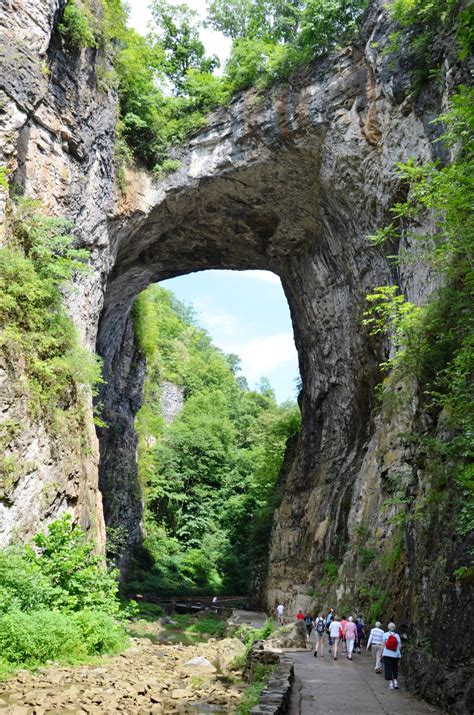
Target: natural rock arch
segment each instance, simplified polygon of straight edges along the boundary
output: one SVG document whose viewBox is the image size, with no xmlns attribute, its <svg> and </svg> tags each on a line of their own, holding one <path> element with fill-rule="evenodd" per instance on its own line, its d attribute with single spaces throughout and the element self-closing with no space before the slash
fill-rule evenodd
<svg viewBox="0 0 474 715">
<path fill-rule="evenodd" d="M 341 546 L 345 540 L 352 489 L 373 424 L 371 412 L 373 388 L 378 378 L 376 354 L 360 323 L 367 291 L 389 279 L 389 267 L 381 252 L 371 247 L 366 238 L 383 219 L 397 187 L 391 176 L 394 162 L 428 146 L 422 123 L 413 116 L 403 117 L 374 85 L 371 66 L 357 50 L 348 50 L 330 65 L 322 62 L 289 86 L 279 87 L 263 97 L 251 90 L 211 117 L 208 125 L 176 155 L 182 163 L 177 171 L 154 185 L 145 174 L 129 175 L 136 203 L 111 224 L 114 264 L 107 281 L 97 344 L 105 363 L 106 386 L 102 396 L 110 429 L 101 434 L 101 482 L 107 522 L 126 526 L 132 542 L 138 540 L 141 504 L 135 478 L 134 414 L 138 408 L 144 367 L 133 342 L 133 327 L 128 315 L 134 297 L 151 282 L 205 269 L 265 269 L 279 274 L 291 311 L 303 385 L 301 400 L 303 424 L 296 458 L 287 480 L 286 494 L 272 541 L 273 560 L 290 560 L 301 548 L 311 561 L 321 556 L 337 533 Z M 314 529 L 305 526 L 305 503 L 316 488 L 331 518 L 313 545 Z"/>
</svg>

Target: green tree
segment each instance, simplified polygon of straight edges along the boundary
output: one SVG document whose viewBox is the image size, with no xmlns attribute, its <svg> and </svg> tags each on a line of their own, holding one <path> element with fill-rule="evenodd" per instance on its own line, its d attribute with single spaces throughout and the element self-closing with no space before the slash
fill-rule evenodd
<svg viewBox="0 0 474 715">
<path fill-rule="evenodd" d="M 309 59 L 323 54 L 335 46 L 340 46 L 353 40 L 358 28 L 360 19 L 367 4 L 367 0 L 307 0 L 301 18 L 301 27 L 298 42 L 303 51 L 305 57 Z"/>
<path fill-rule="evenodd" d="M 72 525 L 71 515 L 66 514 L 62 518 L 51 523 L 46 534 L 38 533 L 33 540 L 40 553 L 28 547 L 26 552 L 30 561 L 51 584 L 48 606 L 65 611 L 77 611 L 86 608 L 97 609 L 110 614 L 117 614 L 121 608 L 117 597 L 118 591 L 117 572 L 107 570 L 103 561 L 95 552 L 94 544 L 87 540 L 81 529 Z"/>
<path fill-rule="evenodd" d="M 166 74 L 178 90 L 182 90 L 188 71 L 193 70 L 210 73 L 219 64 L 216 57 L 206 57 L 204 46 L 199 36 L 199 23 L 196 12 L 192 10 L 185 4 L 175 5 L 162 0 L 154 0 L 150 6 L 153 18 L 156 24 L 156 30 L 157 36 L 165 52 L 165 60 L 164 69 Z"/>
<path fill-rule="evenodd" d="M 147 577 L 138 569 L 139 587 L 163 590 L 221 589 L 244 592 L 248 586 L 253 561 L 265 551 L 275 504 L 274 488 L 283 458 L 287 438 L 299 430 L 299 413 L 296 405 L 277 406 L 269 381 L 262 381 L 261 391 L 251 391 L 238 375 L 239 361 L 236 355 L 226 356 L 213 345 L 208 334 L 196 325 L 193 314 L 164 289 L 152 286 L 137 298 L 134 310 L 138 337 L 147 357 L 147 372 L 144 404 L 137 416 L 137 432 L 139 436 L 139 473 L 144 487 L 146 540 L 139 559 L 149 564 Z M 185 398 L 184 407 L 170 425 L 164 425 L 158 405 L 160 382 L 167 378 L 183 387 Z"/>
</svg>

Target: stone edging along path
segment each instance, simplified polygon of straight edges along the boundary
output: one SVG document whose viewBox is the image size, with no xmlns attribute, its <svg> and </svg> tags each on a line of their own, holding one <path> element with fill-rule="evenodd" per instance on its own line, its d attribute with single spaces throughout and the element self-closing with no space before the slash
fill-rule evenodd
<svg viewBox="0 0 474 715">
<path fill-rule="evenodd" d="M 294 679 L 294 666 L 291 656 L 284 654 L 278 654 L 279 662 L 274 671 L 260 697 L 258 704 L 252 708 L 251 715 L 283 715 L 288 712 L 291 694 L 291 690 Z"/>
</svg>

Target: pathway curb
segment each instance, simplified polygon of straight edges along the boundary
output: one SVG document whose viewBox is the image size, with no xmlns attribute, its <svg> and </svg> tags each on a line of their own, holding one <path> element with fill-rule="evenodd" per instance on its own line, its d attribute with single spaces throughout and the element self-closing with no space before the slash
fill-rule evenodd
<svg viewBox="0 0 474 715">
<path fill-rule="evenodd" d="M 290 700 L 292 686 L 294 679 L 294 666 L 291 657 L 285 654 L 275 654 L 278 658 L 278 663 L 267 684 L 260 697 L 259 703 L 251 709 L 251 715 L 285 715 L 288 711 Z"/>
</svg>

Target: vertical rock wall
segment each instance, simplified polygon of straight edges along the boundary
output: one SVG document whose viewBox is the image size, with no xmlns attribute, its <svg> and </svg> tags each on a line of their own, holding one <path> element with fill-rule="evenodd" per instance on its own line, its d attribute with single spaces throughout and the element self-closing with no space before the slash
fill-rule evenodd
<svg viewBox="0 0 474 715">
<path fill-rule="evenodd" d="M 107 59 L 96 51 L 75 49 L 64 42 L 54 29 L 66 0 L 0 0 L 0 162 L 9 169 L 10 194 L 19 192 L 40 201 L 45 210 L 73 220 L 78 243 L 90 251 L 90 270 L 66 297 L 66 303 L 86 345 L 93 350 L 102 300 L 103 279 L 110 266 L 110 248 L 106 218 L 114 206 L 113 142 L 116 106 L 115 96 L 104 88 L 99 88 L 96 76 L 98 65 L 107 65 Z M 79 397 L 65 409 L 59 425 L 47 418 L 29 414 L 27 395 L 21 387 L 22 364 L 17 365 L 13 374 L 3 362 L 0 367 L 2 425 L 18 425 L 8 437 L 7 455 L 14 455 L 17 466 L 13 479 L 3 486 L 3 494 L 0 498 L 0 544 L 29 537 L 47 520 L 52 520 L 64 510 L 70 511 L 85 529 L 93 531 L 102 547 L 105 540 L 101 497 L 97 484 L 98 445 L 92 420 L 91 395 Z M 5 243 L 8 226 L 8 191 L 0 189 L 0 244 Z M 72 417 L 79 411 L 83 417 Z"/>
</svg>

